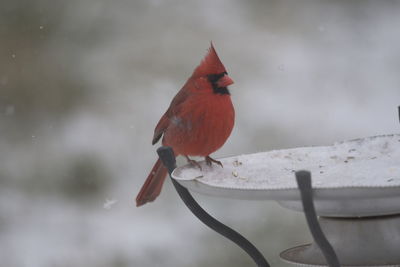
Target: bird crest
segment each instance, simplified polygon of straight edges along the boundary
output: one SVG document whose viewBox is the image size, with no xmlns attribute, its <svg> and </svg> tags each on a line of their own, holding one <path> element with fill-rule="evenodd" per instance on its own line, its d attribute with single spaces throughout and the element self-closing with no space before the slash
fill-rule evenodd
<svg viewBox="0 0 400 267">
<path fill-rule="evenodd" d="M 197 77 L 204 76 L 212 74 L 220 74 L 226 72 L 225 68 L 218 56 L 212 43 L 211 41 L 211 45 L 207 53 L 201 62 L 196 68 L 194 71 L 192 76 Z"/>
</svg>

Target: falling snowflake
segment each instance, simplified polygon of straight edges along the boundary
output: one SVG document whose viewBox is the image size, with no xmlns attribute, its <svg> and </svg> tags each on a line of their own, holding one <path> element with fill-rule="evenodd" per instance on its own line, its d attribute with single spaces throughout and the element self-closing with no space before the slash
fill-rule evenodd
<svg viewBox="0 0 400 267">
<path fill-rule="evenodd" d="M 108 210 L 111 209 L 111 208 L 114 204 L 118 202 L 117 200 L 113 199 L 106 199 L 105 203 L 103 204 L 103 208 Z"/>
</svg>

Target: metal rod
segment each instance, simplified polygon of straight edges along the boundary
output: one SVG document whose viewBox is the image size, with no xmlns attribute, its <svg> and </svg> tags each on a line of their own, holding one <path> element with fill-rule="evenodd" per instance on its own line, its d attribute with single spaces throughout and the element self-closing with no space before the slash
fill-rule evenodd
<svg viewBox="0 0 400 267">
<path fill-rule="evenodd" d="M 301 195 L 302 202 L 304 211 L 308 226 L 312 235 L 314 240 L 321 250 L 327 262 L 328 266 L 333 267 L 340 267 L 340 264 L 336 254 L 333 248 L 325 236 L 320 226 L 316 212 L 313 200 L 313 196 L 311 180 L 311 172 L 302 170 L 295 173 L 296 179 Z"/>
<path fill-rule="evenodd" d="M 207 213 L 195 200 L 187 189 L 181 185 L 171 176 L 172 172 L 176 167 L 176 162 L 174 154 L 172 148 L 163 146 L 157 149 L 157 152 L 160 158 L 163 163 L 167 168 L 174 186 L 179 195 L 185 204 L 196 217 L 210 228 L 225 237 L 229 239 L 243 249 L 254 261 L 259 267 L 268 267 L 270 266 L 267 261 L 257 248 L 245 238 L 237 232 L 229 227 L 220 222 Z"/>
<path fill-rule="evenodd" d="M 400 106 L 398 106 L 398 110 L 399 122 L 400 120 Z"/>
</svg>

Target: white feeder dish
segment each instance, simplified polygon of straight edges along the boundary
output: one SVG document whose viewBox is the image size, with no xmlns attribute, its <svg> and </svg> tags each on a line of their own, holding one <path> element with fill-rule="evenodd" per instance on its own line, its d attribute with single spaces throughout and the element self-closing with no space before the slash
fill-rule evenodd
<svg viewBox="0 0 400 267">
<path fill-rule="evenodd" d="M 217 165 L 207 166 L 205 162 L 201 162 L 202 169 L 188 165 L 175 169 L 172 175 L 179 183 L 190 190 L 203 194 L 221 197 L 255 200 L 274 200 L 284 207 L 298 211 L 302 211 L 302 205 L 294 174 L 297 170 L 309 170 L 312 174 L 312 182 L 316 212 L 319 216 L 356 218 L 361 217 L 371 217 L 400 214 L 400 134 L 394 134 L 371 137 L 336 143 L 332 146 L 308 147 L 279 150 L 219 159 L 225 167 L 221 168 Z M 286 260 L 303 264 L 324 265 L 323 256 L 319 262 L 296 259 L 292 254 L 291 258 Z M 346 264 L 343 260 L 343 255 L 338 246 L 349 246 L 338 241 L 336 245 L 332 243 L 342 263 L 346 265 L 354 265 L 351 260 Z M 332 220 L 327 223 L 322 223 L 322 227 L 327 224 L 331 230 L 337 227 L 343 229 L 343 223 L 336 225 Z M 368 229 L 375 232 L 379 229 L 383 231 L 382 226 L 375 230 L 376 224 L 369 224 Z M 389 223 L 400 230 L 400 219 L 396 216 L 396 223 Z M 396 235 L 394 241 L 397 245 L 396 249 L 400 248 L 400 235 Z M 395 260 L 400 264 L 400 253 Z M 362 241 L 359 236 L 352 240 Z M 344 238 L 337 232 L 339 239 Z M 375 220 L 380 225 L 383 221 Z M 398 229 L 394 232 L 400 234 Z"/>
</svg>

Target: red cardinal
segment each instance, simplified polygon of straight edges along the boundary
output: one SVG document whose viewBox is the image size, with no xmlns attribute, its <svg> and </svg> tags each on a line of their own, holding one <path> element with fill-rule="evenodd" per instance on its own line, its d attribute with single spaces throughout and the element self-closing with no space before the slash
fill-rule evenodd
<svg viewBox="0 0 400 267">
<path fill-rule="evenodd" d="M 182 88 L 173 99 L 169 107 L 156 126 L 152 142 L 153 146 L 163 136 L 162 145 L 172 147 L 176 156 L 181 155 L 185 156 L 190 163 L 199 167 L 201 166 L 195 161 L 190 159 L 188 156 L 200 156 L 205 157 L 206 162 L 209 166 L 213 162 L 222 166 L 221 162 L 211 158 L 210 154 L 219 149 L 225 142 L 231 133 L 234 123 L 235 112 L 231 100 L 230 93 L 227 87 L 234 82 L 228 75 L 212 44 L 207 54 Z M 160 160 L 157 160 L 140 191 L 136 199 L 136 205 L 141 206 L 148 202 L 155 200 L 160 193 L 168 170 L 162 164 Z"/>
</svg>

